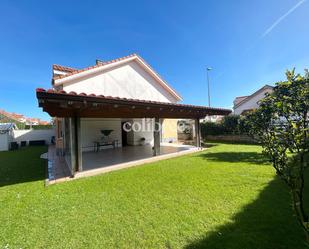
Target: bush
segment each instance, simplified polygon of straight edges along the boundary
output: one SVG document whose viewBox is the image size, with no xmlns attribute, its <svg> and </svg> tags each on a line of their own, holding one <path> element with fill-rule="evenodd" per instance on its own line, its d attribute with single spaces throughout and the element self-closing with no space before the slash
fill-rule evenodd
<svg viewBox="0 0 309 249">
<path fill-rule="evenodd" d="M 240 121 L 240 116 L 238 115 L 228 115 L 230 116 L 225 116 L 222 120 L 221 124 L 223 127 L 226 133 L 231 134 L 237 134 L 239 133 L 238 129 L 239 119 Z"/>
<path fill-rule="evenodd" d="M 41 130 L 47 129 L 51 129 L 55 127 L 52 125 L 32 125 L 32 126 L 31 128 L 35 130 L 38 130 L 43 129 Z M 30 129 L 30 125 L 25 125 L 24 129 Z"/>
<path fill-rule="evenodd" d="M 223 127 L 222 124 L 210 122 L 206 122 L 201 124 L 201 134 L 203 138 L 208 135 L 219 135 L 226 134 L 226 132 Z"/>
<path fill-rule="evenodd" d="M 204 137 L 208 135 L 231 135 L 231 134 L 235 135 L 239 135 L 248 134 L 247 130 L 246 121 L 245 123 L 246 118 L 238 115 L 228 115 L 230 116 L 225 116 L 220 123 L 206 122 L 205 122 L 201 124 L 201 131 L 202 137 Z"/>
</svg>

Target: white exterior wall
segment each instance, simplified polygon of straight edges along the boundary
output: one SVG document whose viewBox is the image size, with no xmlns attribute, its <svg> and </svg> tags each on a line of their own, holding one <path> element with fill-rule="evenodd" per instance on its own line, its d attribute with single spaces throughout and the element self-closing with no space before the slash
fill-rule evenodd
<svg viewBox="0 0 309 249">
<path fill-rule="evenodd" d="M 94 147 L 94 142 L 98 142 L 102 140 L 103 135 L 101 134 L 101 130 L 114 130 L 109 136 L 109 142 L 113 142 L 114 140 L 118 140 L 118 146 L 121 147 L 122 145 L 122 130 L 121 123 L 127 121 L 134 122 L 142 126 L 142 119 L 126 120 L 111 118 L 81 118 L 81 135 L 82 151 L 93 151 Z M 141 145 L 141 138 L 145 137 L 145 144 L 149 144 L 153 145 L 153 130 L 145 130 L 147 131 L 128 132 L 127 137 L 127 141 L 129 145 Z M 154 120 L 152 119 L 147 119 L 146 124 L 149 124 L 152 128 Z M 105 146 L 100 149 L 105 149 L 112 148 L 112 146 Z"/>
<path fill-rule="evenodd" d="M 247 101 L 246 101 L 242 104 L 236 108 L 234 110 L 234 114 L 239 115 L 244 111 L 247 110 L 255 109 L 259 107 L 259 106 L 258 102 L 265 97 L 265 94 L 268 93 L 272 92 L 272 89 L 265 89 L 265 90 L 254 96 Z"/>
<path fill-rule="evenodd" d="M 141 138 L 145 138 L 145 144 L 149 144 L 153 145 L 154 137 L 152 127 L 153 129 L 154 123 L 154 121 L 155 120 L 147 118 L 149 119 L 136 119 L 132 120 L 137 124 L 141 124 L 140 125 L 145 127 L 146 128 L 142 131 L 133 132 L 131 140 L 129 144 L 132 145 L 140 145 L 141 143 Z"/>
<path fill-rule="evenodd" d="M 37 140 L 45 140 L 46 144 L 50 144 L 52 135 L 53 136 L 55 136 L 55 130 L 53 129 L 46 129 L 42 130 L 14 130 L 13 133 L 13 141 L 14 141 L 20 144 L 21 141 L 27 141 L 28 144 L 30 142 L 28 141 Z"/>
<path fill-rule="evenodd" d="M 87 78 L 80 78 L 69 83 L 65 83 L 63 86 L 63 90 L 67 92 L 73 91 L 77 93 L 81 93 L 101 95 L 125 98 L 129 98 L 155 101 L 176 103 L 177 101 L 174 96 L 173 96 L 165 89 L 149 74 L 137 63 L 135 61 L 131 61 L 116 68 L 88 76 Z"/>
<path fill-rule="evenodd" d="M 103 136 L 101 133 L 101 130 L 113 130 L 113 131 L 109 136 L 110 142 L 115 141 L 113 140 L 118 140 L 118 146 L 122 146 L 121 120 L 122 119 L 118 119 L 96 118 L 81 118 L 81 136 L 82 150 L 85 151 L 92 151 L 94 148 L 94 142 L 98 141 L 99 142 Z M 105 146 L 107 147 L 103 147 L 100 149 L 105 149 L 110 147 Z"/>
</svg>

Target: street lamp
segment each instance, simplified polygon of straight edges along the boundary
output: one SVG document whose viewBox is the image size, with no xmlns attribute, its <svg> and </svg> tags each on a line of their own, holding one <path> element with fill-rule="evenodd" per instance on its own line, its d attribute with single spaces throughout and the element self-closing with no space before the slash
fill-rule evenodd
<svg viewBox="0 0 309 249">
<path fill-rule="evenodd" d="M 208 104 L 209 108 L 211 104 L 210 101 L 210 82 L 209 75 L 209 71 L 213 69 L 211 67 L 207 67 L 207 77 L 208 91 Z"/>
</svg>

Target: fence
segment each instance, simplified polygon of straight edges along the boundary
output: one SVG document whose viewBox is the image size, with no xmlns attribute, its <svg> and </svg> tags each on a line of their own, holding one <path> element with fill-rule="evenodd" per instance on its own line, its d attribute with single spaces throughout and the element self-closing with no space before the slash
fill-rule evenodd
<svg viewBox="0 0 309 249">
<path fill-rule="evenodd" d="M 19 145 L 22 141 L 26 141 L 28 145 L 29 143 L 29 141 L 33 141 L 44 140 L 46 144 L 50 144 L 52 136 L 55 136 L 55 130 L 53 129 L 45 129 L 41 130 L 35 129 L 37 130 L 14 130 L 13 133 L 13 141 L 17 142 Z"/>
<path fill-rule="evenodd" d="M 226 142 L 239 143 L 248 143 L 253 144 L 257 143 L 252 137 L 245 135 L 208 135 L 204 137 L 205 142 L 210 141 Z"/>
</svg>

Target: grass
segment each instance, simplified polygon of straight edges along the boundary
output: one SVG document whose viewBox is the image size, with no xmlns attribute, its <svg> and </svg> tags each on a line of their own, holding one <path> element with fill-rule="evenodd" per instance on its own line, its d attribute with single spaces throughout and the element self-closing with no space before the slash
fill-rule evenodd
<svg viewBox="0 0 309 249">
<path fill-rule="evenodd" d="M 45 187 L 44 182 L 46 162 L 38 157 L 47 149 L 43 147 L 32 147 L 13 152 L 0 152 L 0 248 L 185 248 L 189 249 L 193 248 L 266 249 L 299 249 L 306 248 L 303 235 L 293 214 L 289 193 L 284 184 L 276 177 L 273 169 L 260 153 L 260 147 L 251 145 L 218 144 L 203 152 L 97 176 Z"/>
</svg>

